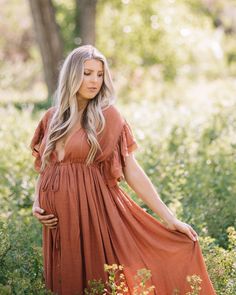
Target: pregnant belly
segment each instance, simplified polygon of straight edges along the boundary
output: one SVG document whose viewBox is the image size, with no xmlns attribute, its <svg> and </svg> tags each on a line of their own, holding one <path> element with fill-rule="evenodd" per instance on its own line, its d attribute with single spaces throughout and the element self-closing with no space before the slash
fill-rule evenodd
<svg viewBox="0 0 236 295">
<path fill-rule="evenodd" d="M 78 202 L 77 197 L 75 199 L 75 196 L 70 193 L 66 187 L 61 186 L 60 189 L 55 191 L 50 189 L 44 190 L 41 185 L 41 187 L 39 190 L 39 204 L 41 208 L 45 210 L 45 214 L 52 214 L 56 217 L 59 218 L 64 216 L 66 212 L 72 212 L 74 207 L 78 207 L 77 200 Z"/>
<path fill-rule="evenodd" d="M 39 202 L 40 208 L 44 209 L 45 215 L 50 214 L 55 214 L 53 215 L 58 216 L 57 208 L 55 200 L 55 193 L 51 192 L 49 192 L 39 191 Z"/>
<path fill-rule="evenodd" d="M 45 171 L 46 172 L 41 175 L 39 186 L 39 203 L 41 208 L 45 210 L 45 214 L 54 214 L 56 217 L 58 214 L 58 203 L 59 199 L 62 199 L 62 196 L 67 194 L 63 191 L 63 186 L 60 185 L 60 178 L 61 178 L 59 169 L 54 169 L 53 171 L 53 166 L 50 170 L 50 168 Z"/>
</svg>

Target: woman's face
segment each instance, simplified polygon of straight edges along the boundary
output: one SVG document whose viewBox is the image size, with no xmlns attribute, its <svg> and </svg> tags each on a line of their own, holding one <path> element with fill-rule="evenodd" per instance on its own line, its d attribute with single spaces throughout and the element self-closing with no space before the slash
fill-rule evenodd
<svg viewBox="0 0 236 295">
<path fill-rule="evenodd" d="M 78 100 L 80 101 L 89 100 L 93 98 L 97 95 L 101 88 L 103 81 L 103 74 L 104 76 L 103 67 L 103 62 L 99 60 L 93 59 L 89 59 L 91 60 L 86 60 L 84 63 L 84 72 L 83 81 L 81 85 L 77 94 Z"/>
</svg>

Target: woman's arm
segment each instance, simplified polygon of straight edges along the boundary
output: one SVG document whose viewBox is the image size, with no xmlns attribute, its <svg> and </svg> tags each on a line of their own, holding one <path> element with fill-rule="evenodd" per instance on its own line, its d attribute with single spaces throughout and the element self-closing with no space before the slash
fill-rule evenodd
<svg viewBox="0 0 236 295">
<path fill-rule="evenodd" d="M 39 184 L 41 175 L 39 174 L 35 184 L 35 191 L 34 202 L 32 208 L 32 214 L 44 225 L 51 229 L 53 229 L 57 227 L 58 220 L 56 217 L 55 219 L 53 214 L 42 215 L 44 214 L 44 209 L 40 208 L 39 199 Z"/>
<path fill-rule="evenodd" d="M 141 167 L 136 160 L 132 152 L 126 159 L 126 165 L 124 168 L 124 173 L 125 179 L 128 184 L 135 192 L 154 212 L 158 214 L 167 225 L 171 229 L 178 230 L 187 234 L 193 240 L 197 239 L 197 233 L 193 230 L 191 226 L 178 220 L 171 211 L 160 198 L 152 183 Z"/>
<path fill-rule="evenodd" d="M 39 174 L 36 180 L 35 186 L 35 190 L 34 199 L 33 207 L 38 206 L 39 208 L 39 196 L 38 198 L 39 194 L 39 183 L 41 175 Z"/>
</svg>

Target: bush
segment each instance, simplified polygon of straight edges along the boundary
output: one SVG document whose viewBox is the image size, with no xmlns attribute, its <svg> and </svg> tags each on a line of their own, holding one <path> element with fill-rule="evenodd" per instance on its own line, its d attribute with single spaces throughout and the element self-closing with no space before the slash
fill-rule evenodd
<svg viewBox="0 0 236 295">
<path fill-rule="evenodd" d="M 218 295 L 232 295 L 236 294 L 236 229 L 230 226 L 227 230 L 229 244 L 227 249 L 218 246 L 215 239 L 208 237 L 200 238 L 200 242 L 208 269 L 209 270 L 209 274 L 211 278 L 214 285 L 215 290 Z"/>
<path fill-rule="evenodd" d="M 46 290 L 43 281 L 42 252 L 41 245 L 38 241 L 38 236 L 40 236 L 40 230 L 39 226 L 33 218 L 33 217 L 27 215 L 23 217 L 17 214 L 13 214 L 9 220 L 5 221 L 0 220 L 0 235 L 1 239 L 0 254 L 0 294 L 35 294 L 35 290 L 37 290 L 37 294 L 41 295 L 52 294 Z"/>
</svg>

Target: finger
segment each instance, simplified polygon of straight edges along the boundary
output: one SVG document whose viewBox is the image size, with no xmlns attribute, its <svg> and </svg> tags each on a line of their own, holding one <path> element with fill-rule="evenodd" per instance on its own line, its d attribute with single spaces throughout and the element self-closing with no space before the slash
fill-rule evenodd
<svg viewBox="0 0 236 295">
<path fill-rule="evenodd" d="M 55 216 L 52 214 L 42 215 L 45 211 L 42 209 L 38 207 L 35 207 L 32 211 L 33 215 L 38 218 L 42 219 L 47 218 L 51 218 Z"/>
<path fill-rule="evenodd" d="M 50 219 L 54 217 L 53 215 L 42 215 L 39 213 L 35 213 L 33 214 L 39 221 L 46 220 Z"/>
<path fill-rule="evenodd" d="M 191 226 L 185 223 L 185 225 L 182 232 L 184 232 L 190 239 L 194 240 L 195 238 L 192 233 L 190 229 Z"/>
<path fill-rule="evenodd" d="M 40 214 L 42 213 L 36 212 L 38 211 L 33 211 L 33 216 L 37 217 L 37 218 L 43 215 Z"/>
<path fill-rule="evenodd" d="M 194 229 L 193 230 L 192 226 L 186 223 L 187 226 L 190 231 L 190 233 L 194 240 L 198 240 L 198 235 Z"/>
<path fill-rule="evenodd" d="M 34 207 L 33 210 L 33 214 L 35 212 L 43 214 L 44 213 L 44 209 L 43 209 L 39 207 Z"/>
<path fill-rule="evenodd" d="M 191 227 L 190 230 L 192 234 L 196 239 L 197 241 L 198 239 L 198 235 L 196 231 Z"/>
<path fill-rule="evenodd" d="M 49 217 L 47 216 L 43 216 L 38 213 L 35 213 L 34 215 L 41 223 L 45 221 L 50 220 L 54 217 L 51 216 Z"/>
<path fill-rule="evenodd" d="M 188 231 L 188 235 L 190 238 L 191 239 L 194 241 L 196 241 L 196 239 L 194 235 L 192 233 L 190 229 Z"/>
<path fill-rule="evenodd" d="M 42 221 L 47 220 L 54 218 L 54 215 L 50 214 L 48 215 L 39 215 L 39 219 Z"/>
<path fill-rule="evenodd" d="M 40 223 L 44 224 L 45 222 L 46 224 L 49 223 L 50 225 L 51 222 L 56 221 L 55 219 L 50 216 L 50 219 L 48 216 L 44 216 L 38 215 L 38 217 L 37 217 Z"/>
<path fill-rule="evenodd" d="M 38 213 L 33 213 L 34 216 L 38 219 L 39 219 L 41 215 Z"/>
<path fill-rule="evenodd" d="M 57 223 L 53 223 L 49 224 L 42 224 L 48 227 L 55 226 L 57 226 Z"/>
<path fill-rule="evenodd" d="M 57 224 L 57 222 L 58 220 L 54 218 L 54 219 L 47 220 L 43 220 L 42 223 L 47 224 L 45 225 Z"/>
<path fill-rule="evenodd" d="M 47 228 L 56 228 L 58 226 L 56 225 L 49 225 L 51 226 L 45 225 Z"/>
<path fill-rule="evenodd" d="M 44 226 L 46 226 L 48 228 L 56 228 L 57 226 L 57 224 L 53 224 L 47 225 L 49 224 L 44 224 Z"/>
<path fill-rule="evenodd" d="M 51 224 L 41 223 L 44 225 L 48 227 L 55 226 L 58 224 L 56 223 L 49 223 Z"/>
</svg>

